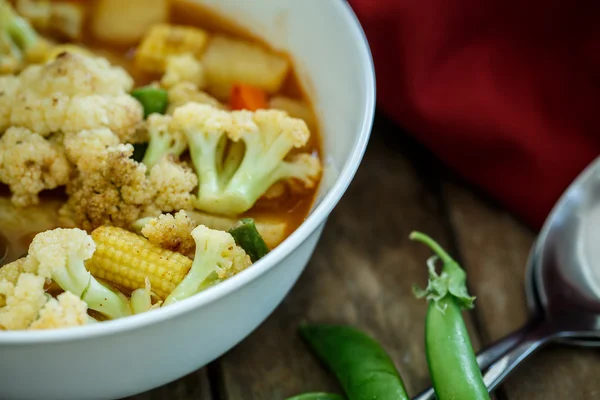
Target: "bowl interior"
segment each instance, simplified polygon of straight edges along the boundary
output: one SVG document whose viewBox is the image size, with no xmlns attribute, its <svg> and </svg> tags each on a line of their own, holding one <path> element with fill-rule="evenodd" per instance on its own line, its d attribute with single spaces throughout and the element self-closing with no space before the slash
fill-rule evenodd
<svg viewBox="0 0 600 400">
<path fill-rule="evenodd" d="M 277 49 L 284 50 L 292 57 L 301 82 L 314 104 L 321 130 L 325 162 L 325 175 L 312 211 L 306 221 L 276 249 L 252 267 L 236 276 L 185 301 L 147 313 L 126 318 L 67 330 L 59 329 L 48 331 L 14 332 L 3 332 L 0 336 L 0 344 L 65 341 L 100 335 L 105 335 L 158 322 L 191 310 L 218 299 L 246 284 L 277 264 L 322 224 L 341 197 L 352 179 L 361 160 L 368 141 L 374 113 L 375 99 L 374 69 L 368 45 L 357 19 L 345 1 L 335 0 L 259 0 L 251 1 L 229 0 L 195 0 L 203 5 L 234 21 L 239 22 L 253 34 Z"/>
</svg>

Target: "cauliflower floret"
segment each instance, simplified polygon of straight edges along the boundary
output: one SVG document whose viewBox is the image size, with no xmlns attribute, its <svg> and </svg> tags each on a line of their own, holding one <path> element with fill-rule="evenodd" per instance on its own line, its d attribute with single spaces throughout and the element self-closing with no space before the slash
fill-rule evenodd
<svg viewBox="0 0 600 400">
<path fill-rule="evenodd" d="M 192 231 L 196 226 L 183 209 L 174 215 L 170 214 L 163 214 L 156 218 L 150 219 L 144 226 L 141 231 L 142 235 L 146 237 L 150 242 L 163 248 L 178 252 L 187 255 L 195 249 L 195 243 L 191 235 Z"/>
<path fill-rule="evenodd" d="M 71 216 L 76 224 L 89 232 L 100 225 L 113 225 L 122 227 L 139 218 L 143 208 L 149 204 L 153 197 L 152 188 L 146 176 L 146 168 L 143 164 L 139 164 L 130 158 L 133 153 L 133 146 L 128 144 L 121 144 L 106 149 L 104 162 L 97 165 L 97 168 L 80 172 L 67 186 L 68 201 L 61 210 L 61 214 Z"/>
<path fill-rule="evenodd" d="M 162 300 L 158 299 L 153 305 L 153 297 L 155 296 L 152 291 L 150 279 L 146 275 L 145 280 L 145 284 L 143 288 L 139 288 L 135 290 L 131 293 L 130 302 L 131 309 L 133 314 L 138 314 L 150 311 L 159 308 L 162 304 Z"/>
<path fill-rule="evenodd" d="M 195 207 L 201 210 L 224 215 L 237 215 L 249 210 L 277 181 L 295 181 L 307 188 L 314 188 L 321 174 L 321 163 L 317 156 L 301 153 L 290 155 L 291 150 L 302 148 L 307 142 L 311 134 L 303 120 L 289 117 L 286 113 L 278 110 L 236 111 L 223 111 L 207 105 L 195 103 L 189 103 L 174 110 L 172 126 L 184 132 L 187 138 L 191 158 L 199 180 L 199 188 Z"/>
<path fill-rule="evenodd" d="M 39 317 L 29 327 L 30 330 L 53 329 L 85 325 L 88 321 L 87 308 L 87 304 L 78 297 L 70 292 L 62 292 L 56 299 L 52 298 L 47 301 L 39 312 Z"/>
<path fill-rule="evenodd" d="M 71 169 L 62 147 L 24 128 L 17 128 L 13 127 L 8 129 L 0 139 L 0 181 L 8 185 L 12 193 L 12 201 L 15 206 L 22 207 L 39 204 L 38 194 L 43 190 L 55 188 L 64 185 L 68 182 Z"/>
<path fill-rule="evenodd" d="M 108 148 L 119 145 L 119 139 L 110 129 L 104 128 L 98 129 L 86 130 L 73 134 L 68 134 L 64 140 L 64 145 L 67 156 L 72 163 L 75 164 L 78 170 L 84 173 L 88 173 L 95 170 L 104 163 L 108 155 Z"/>
<path fill-rule="evenodd" d="M 37 274 L 42 277 L 53 280 L 65 291 L 71 292 L 85 302 L 89 308 L 98 312 L 112 319 L 123 317 L 131 314 L 128 302 L 116 293 L 99 282 L 94 277 L 85 267 L 85 261 L 91 258 L 96 249 L 96 245 L 91 236 L 81 229 L 74 228 L 70 229 L 57 228 L 52 230 L 43 232 L 35 236 L 29 248 L 28 258 L 32 264 L 37 266 Z"/>
<path fill-rule="evenodd" d="M 48 45 L 47 41 L 42 38 L 25 19 L 16 13 L 9 2 L 5 0 L 0 0 L 0 74 L 13 73 L 17 72 L 26 65 L 27 62 L 34 62 L 39 60 L 39 59 L 47 49 Z"/>
<path fill-rule="evenodd" d="M 133 80 L 123 68 L 111 66 L 107 59 L 96 57 L 87 57 L 81 54 L 63 52 L 45 65 L 30 65 L 19 76 L 19 84 L 11 108 L 11 125 L 25 127 L 45 136 L 58 131 L 69 133 L 90 129 L 109 128 L 124 141 L 135 132 L 143 117 L 143 109 L 139 102 L 128 94 L 133 85 Z"/>
<path fill-rule="evenodd" d="M 177 108 L 188 103 L 193 102 L 203 104 L 207 104 L 219 109 L 223 109 L 227 108 L 216 99 L 205 92 L 200 90 L 196 85 L 190 82 L 181 82 L 168 89 L 168 95 L 169 105 L 165 114 L 172 115 Z"/>
<path fill-rule="evenodd" d="M 45 278 L 28 272 L 22 272 L 15 282 L 0 279 L 0 292 L 5 298 L 5 303 L 0 306 L 0 330 L 48 329 L 83 325 L 87 323 L 87 304 L 78 297 L 69 292 L 64 292 L 55 299 L 46 294 L 44 290 Z"/>
<path fill-rule="evenodd" d="M 16 0 L 16 9 L 19 14 L 24 17 L 37 29 L 46 33 L 50 33 L 74 41 L 80 40 L 83 30 L 85 15 L 85 8 L 83 4 L 79 4 L 63 2 L 50 2 L 43 0 Z"/>
<path fill-rule="evenodd" d="M 198 180 L 192 169 L 185 164 L 173 162 L 170 158 L 165 157 L 156 165 L 150 171 L 149 180 L 155 194 L 151 204 L 145 214 L 157 214 L 156 211 L 163 212 L 170 212 L 185 209 L 190 209 L 193 205 L 194 197 L 191 192 L 198 185 Z"/>
<path fill-rule="evenodd" d="M 18 330 L 27 329 L 30 325 L 37 317 L 40 310 L 47 301 L 47 297 L 44 288 L 45 278 L 29 273 L 23 273 L 19 275 L 16 284 L 5 280 L 0 280 L 0 295 L 5 296 L 5 305 L 0 308 L 0 329 L 9 330 Z"/>
<path fill-rule="evenodd" d="M 16 284 L 19 278 L 22 273 L 34 273 L 36 270 L 36 266 L 29 263 L 26 257 L 23 257 L 1 267 L 0 268 L 0 281 L 4 280 L 9 282 L 13 284 Z"/>
<path fill-rule="evenodd" d="M 197 184 L 197 178 L 190 168 L 182 164 L 177 164 L 167 157 L 152 168 L 149 174 L 145 165 L 132 159 L 133 146 L 128 143 L 104 148 L 100 146 L 95 154 L 101 162 L 95 163 L 86 163 L 86 168 L 79 170 L 77 176 L 67 184 L 68 201 L 61 210 L 61 215 L 72 220 L 83 229 L 90 231 L 101 225 L 111 225 L 125 228 L 142 216 L 154 216 L 159 214 L 191 207 L 193 197 L 191 192 Z"/>
<path fill-rule="evenodd" d="M 193 54 L 189 53 L 184 53 L 182 54 L 174 55 L 167 57 L 165 74 L 161 78 L 162 87 L 169 88 L 180 82 L 189 82 L 195 84 L 198 88 L 202 88 L 206 85 L 203 66 L 199 60 L 195 58 Z"/>
<path fill-rule="evenodd" d="M 165 300 L 164 305 L 168 305 L 185 299 L 212 285 L 230 277 L 249 267 L 252 263 L 250 258 L 241 247 L 237 246 L 233 237 L 227 232 L 210 229 L 203 225 L 199 225 L 191 233 L 196 245 L 196 254 L 190 270 L 184 278 Z"/>
<path fill-rule="evenodd" d="M 15 94 L 18 86 L 18 78 L 12 75 L 8 75 L 6 76 L 0 76 L 0 134 L 4 132 L 10 125 L 10 107 L 14 99 Z"/>
<path fill-rule="evenodd" d="M 178 157 L 187 149 L 187 141 L 184 134 L 178 130 L 171 128 L 172 116 L 164 115 L 154 113 L 149 116 L 146 121 L 146 126 L 149 136 L 149 143 L 142 161 L 147 167 L 151 168 L 155 165 L 166 155 L 172 155 Z"/>
</svg>

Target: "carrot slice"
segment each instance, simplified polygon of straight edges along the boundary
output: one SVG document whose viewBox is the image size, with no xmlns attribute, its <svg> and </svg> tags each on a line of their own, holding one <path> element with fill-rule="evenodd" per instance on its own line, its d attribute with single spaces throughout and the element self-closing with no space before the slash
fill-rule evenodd
<svg viewBox="0 0 600 400">
<path fill-rule="evenodd" d="M 268 108 L 267 92 L 255 86 L 244 84 L 234 84 L 231 90 L 231 94 L 229 104 L 232 110 L 240 110 L 244 109 L 252 111 L 259 109 L 264 109 Z"/>
</svg>

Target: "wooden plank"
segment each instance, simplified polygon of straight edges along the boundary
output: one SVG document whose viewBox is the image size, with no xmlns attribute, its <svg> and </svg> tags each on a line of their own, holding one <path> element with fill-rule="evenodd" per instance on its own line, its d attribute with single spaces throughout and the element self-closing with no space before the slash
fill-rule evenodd
<svg viewBox="0 0 600 400">
<path fill-rule="evenodd" d="M 379 134 L 383 128 L 380 123 L 373 136 L 363 164 L 349 190 L 331 216 L 312 260 L 291 293 L 269 319 L 242 343 L 223 357 L 220 361 L 223 395 L 225 399 L 265 400 L 280 399 L 305 391 L 324 390 L 338 391 L 337 383 L 322 368 L 297 336 L 296 329 L 301 321 L 351 324 L 367 331 L 383 344 L 397 365 L 411 394 L 415 394 L 429 384 L 423 341 L 424 319 L 427 304 L 414 298 L 411 289 L 413 283 L 426 284 L 426 260 L 431 253 L 423 246 L 408 240 L 409 232 L 416 228 L 433 235 L 445 246 L 448 242 L 438 199 L 430 187 L 437 184 L 423 181 L 430 172 L 421 170 L 417 173 L 411 162 L 397 151 L 398 143 L 384 143 Z M 403 153 L 415 156 L 415 149 L 401 142 Z M 430 160 L 421 158 L 412 161 L 421 166 L 431 165 Z"/>
<path fill-rule="evenodd" d="M 176 381 L 153 390 L 121 400 L 161 400 L 165 399 L 174 400 L 212 400 L 211 389 L 206 368 L 203 368 Z"/>
<path fill-rule="evenodd" d="M 472 292 L 477 296 L 475 311 L 480 318 L 482 334 L 487 344 L 517 329 L 525 323 L 527 315 L 523 278 L 527 257 L 535 236 L 533 232 L 502 211 L 457 185 L 450 184 L 445 187 L 453 226 L 456 230 L 458 244 L 464 265 L 467 270 Z M 526 362 L 507 380 L 502 389 L 509 400 L 561 399 L 587 399 L 600 398 L 600 392 L 597 379 L 600 368 L 600 354 L 595 350 L 556 347 L 546 349 Z"/>
</svg>

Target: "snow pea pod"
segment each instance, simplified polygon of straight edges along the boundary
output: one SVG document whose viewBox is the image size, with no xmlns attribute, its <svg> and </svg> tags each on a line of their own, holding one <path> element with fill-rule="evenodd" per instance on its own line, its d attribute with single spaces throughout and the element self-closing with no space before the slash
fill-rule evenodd
<svg viewBox="0 0 600 400">
<path fill-rule="evenodd" d="M 391 359 L 380 345 L 371 337 L 351 327 L 334 325 L 305 325 L 300 327 L 300 334 L 319 358 L 337 378 L 344 390 L 348 400 L 409 400 L 402 380 Z"/>
<path fill-rule="evenodd" d="M 436 255 L 428 260 L 429 274 L 429 280 L 427 288 L 423 290 L 415 289 L 415 294 L 420 298 L 426 298 L 428 302 L 425 331 L 425 339 L 427 362 L 437 400 L 459 399 L 464 400 L 488 400 L 490 397 L 480 371 L 462 315 L 462 309 L 473 309 L 474 298 L 468 294 L 466 283 L 466 273 L 449 255 L 441 246 L 430 237 L 420 232 L 413 232 L 409 238 L 423 243 L 430 247 Z M 438 275 L 435 270 L 435 261 L 439 258 L 443 262 L 442 272 Z"/>
</svg>

